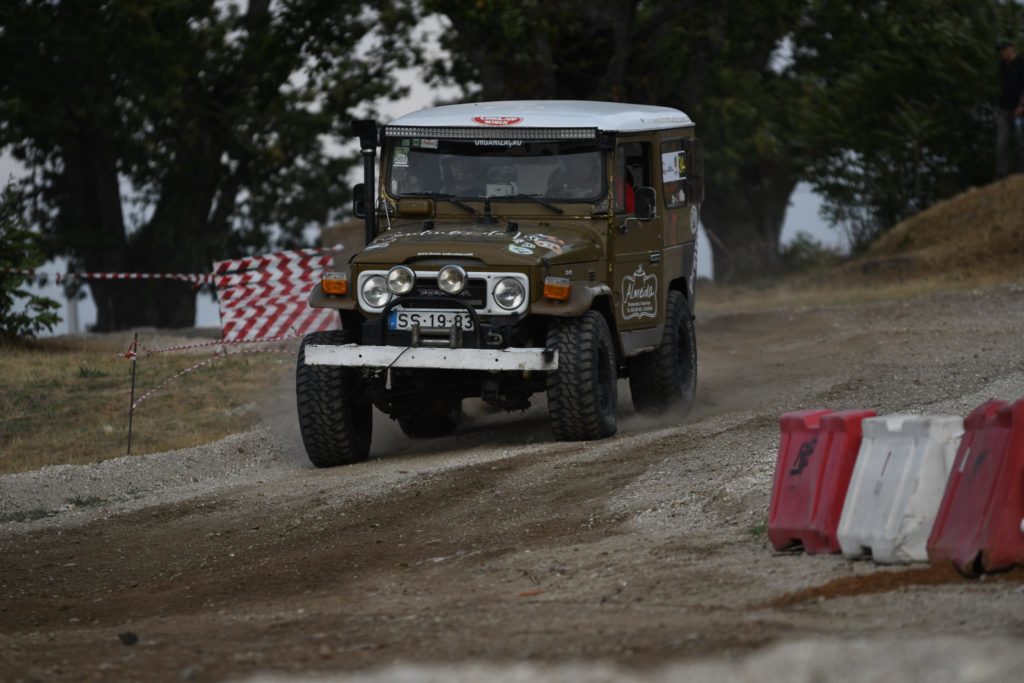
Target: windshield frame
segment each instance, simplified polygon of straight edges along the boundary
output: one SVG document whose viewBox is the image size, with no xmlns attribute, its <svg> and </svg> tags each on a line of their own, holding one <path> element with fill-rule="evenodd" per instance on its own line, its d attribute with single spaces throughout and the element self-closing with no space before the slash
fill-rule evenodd
<svg viewBox="0 0 1024 683">
<path fill-rule="evenodd" d="M 505 144 L 468 138 L 450 138 L 432 139 L 425 136 L 390 137 L 383 140 L 381 159 L 381 189 L 390 199 L 439 197 L 467 202 L 494 202 L 535 203 L 539 200 L 551 204 L 577 204 L 594 205 L 606 200 L 609 193 L 607 152 L 597 140 L 561 139 L 535 139 L 511 140 Z M 441 164 L 450 163 L 453 157 L 506 160 L 551 158 L 557 164 L 548 173 L 545 185 L 566 168 L 566 164 L 554 160 L 571 157 L 571 154 L 493 154 L 504 149 L 541 147 L 562 146 L 576 149 L 575 154 L 593 154 L 598 167 L 589 174 L 588 180 L 596 189 L 596 193 L 589 196 L 562 196 L 544 191 L 537 193 L 514 189 L 505 194 L 468 193 L 457 191 L 457 187 L 442 187 L 412 191 L 400 191 L 396 186 L 395 169 L 404 167 L 395 165 L 396 157 L 403 153 L 395 150 L 405 149 L 407 167 L 412 164 L 412 155 L 417 152 L 437 150 L 438 182 L 442 182 Z M 480 153 L 473 155 L 441 152 L 442 147 L 452 143 L 480 148 Z M 492 163 L 492 170 L 503 164 Z M 516 184 L 513 180 L 509 185 L 514 188 Z M 429 146 L 421 146 L 425 139 Z"/>
</svg>

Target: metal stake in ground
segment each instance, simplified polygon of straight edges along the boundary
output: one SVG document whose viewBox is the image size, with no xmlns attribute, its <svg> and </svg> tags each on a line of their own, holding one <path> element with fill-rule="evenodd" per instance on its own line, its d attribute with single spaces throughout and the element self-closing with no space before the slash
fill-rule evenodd
<svg viewBox="0 0 1024 683">
<path fill-rule="evenodd" d="M 127 455 L 131 455 L 132 433 L 135 389 L 136 381 L 136 365 L 138 342 L 138 335 L 136 331 L 130 351 L 131 369 L 131 386 L 130 401 L 128 419 L 128 434 Z"/>
</svg>

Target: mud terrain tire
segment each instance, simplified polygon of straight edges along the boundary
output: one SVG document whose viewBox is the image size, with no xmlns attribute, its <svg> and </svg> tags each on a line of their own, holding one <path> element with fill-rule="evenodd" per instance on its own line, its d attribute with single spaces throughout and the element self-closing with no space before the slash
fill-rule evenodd
<svg viewBox="0 0 1024 683">
<path fill-rule="evenodd" d="M 345 331 L 327 331 L 309 334 L 303 340 L 300 347 L 296 372 L 296 393 L 299 425 L 303 443 L 309 460 L 317 467 L 331 467 L 363 461 L 368 457 L 372 434 L 372 405 L 367 389 L 356 371 L 346 367 L 305 364 L 305 351 L 306 345 L 341 345 L 349 342 Z"/>
<path fill-rule="evenodd" d="M 687 301 L 681 292 L 669 290 L 666 305 L 665 327 L 660 348 L 632 357 L 628 362 L 629 380 L 634 409 L 640 414 L 657 414 L 672 410 L 681 417 L 689 413 L 695 398 L 697 374 L 697 359 L 695 329 Z"/>
<path fill-rule="evenodd" d="M 608 326 L 602 315 L 596 311 L 589 311 L 580 317 L 553 321 L 548 331 L 547 346 L 558 351 L 558 370 L 547 375 L 547 392 L 549 413 L 555 437 L 560 440 L 588 440 L 604 438 L 613 435 L 617 429 L 616 415 L 617 401 L 617 370 L 614 346 Z"/>
<path fill-rule="evenodd" d="M 423 406 L 410 417 L 398 419 L 399 426 L 406 435 L 412 438 L 432 438 L 445 436 L 453 432 L 460 423 L 462 415 L 462 400 L 442 401 L 435 404 Z"/>
</svg>

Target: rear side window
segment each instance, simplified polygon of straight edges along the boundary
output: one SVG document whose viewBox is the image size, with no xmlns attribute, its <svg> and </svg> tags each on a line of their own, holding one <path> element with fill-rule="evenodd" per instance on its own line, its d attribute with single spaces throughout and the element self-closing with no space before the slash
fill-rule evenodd
<svg viewBox="0 0 1024 683">
<path fill-rule="evenodd" d="M 664 141 L 661 145 L 661 167 L 664 201 L 666 207 L 670 208 L 684 205 L 688 203 L 687 191 L 689 183 L 687 181 L 691 173 L 691 155 L 682 138 Z"/>
<path fill-rule="evenodd" d="M 696 139 L 680 137 L 662 142 L 662 183 L 665 190 L 665 206 L 670 208 L 700 203 L 703 199 L 703 184 L 701 176 L 699 153 L 699 144 Z"/>
</svg>

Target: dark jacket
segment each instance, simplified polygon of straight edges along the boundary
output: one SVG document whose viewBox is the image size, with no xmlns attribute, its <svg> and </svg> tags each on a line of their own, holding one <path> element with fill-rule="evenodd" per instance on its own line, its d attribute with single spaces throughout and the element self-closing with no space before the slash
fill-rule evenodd
<svg viewBox="0 0 1024 683">
<path fill-rule="evenodd" d="M 1013 112 L 1021 103 L 1021 99 L 1024 94 L 1024 55 L 1018 55 L 1008 63 L 1004 61 L 999 62 L 1000 95 L 998 101 L 998 108 Z"/>
</svg>

